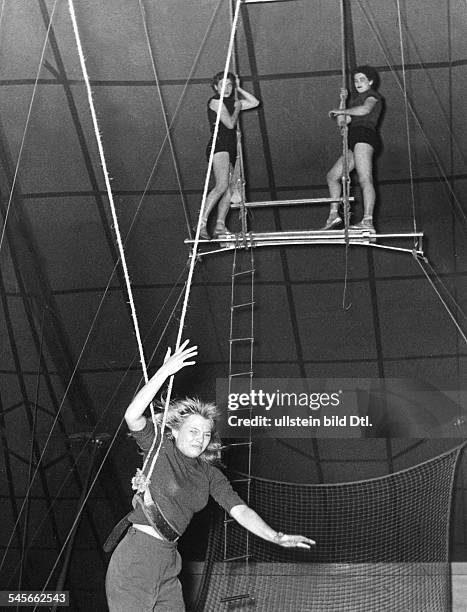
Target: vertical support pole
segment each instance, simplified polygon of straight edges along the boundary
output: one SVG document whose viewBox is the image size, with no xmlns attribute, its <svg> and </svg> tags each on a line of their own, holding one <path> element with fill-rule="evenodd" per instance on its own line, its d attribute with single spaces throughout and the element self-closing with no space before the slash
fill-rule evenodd
<svg viewBox="0 0 467 612">
<path fill-rule="evenodd" d="M 350 217 L 350 181 L 349 172 L 348 149 L 348 130 L 347 117 L 343 115 L 339 124 L 341 129 L 342 139 L 342 157 L 343 161 L 342 182 L 342 188 L 343 208 L 345 239 L 347 245 L 349 238 L 348 232 Z M 342 76 L 340 98 L 340 109 L 346 109 L 347 88 L 346 67 L 346 42 L 345 19 L 345 8 L 344 4 L 346 0 L 341 0 L 341 66 Z"/>
<path fill-rule="evenodd" d="M 241 231 L 244 239 L 247 232 L 247 211 L 245 205 L 246 200 L 245 191 L 244 165 L 242 148 L 241 119 L 241 113 L 236 124 L 237 152 L 236 162 L 232 179 L 231 184 L 234 190 L 232 197 L 232 202 L 240 204 L 239 215 L 241 223 Z M 235 37 L 234 42 L 234 47 L 232 55 L 232 60 L 233 72 L 237 77 L 238 71 L 238 56 L 237 41 Z M 234 7 L 233 6 L 233 0 L 231 0 L 230 6 L 231 16 L 231 22 L 233 22 Z M 234 94 L 237 96 L 236 89 Z"/>
</svg>

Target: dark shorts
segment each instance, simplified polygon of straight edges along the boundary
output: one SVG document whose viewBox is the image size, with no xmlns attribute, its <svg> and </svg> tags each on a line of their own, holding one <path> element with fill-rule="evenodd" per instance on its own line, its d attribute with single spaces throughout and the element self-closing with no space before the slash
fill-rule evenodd
<svg viewBox="0 0 467 612">
<path fill-rule="evenodd" d="M 214 153 L 226 151 L 229 155 L 230 162 L 234 167 L 236 160 L 237 152 L 237 148 L 236 141 L 232 142 L 221 142 L 217 141 Z M 206 151 L 206 158 L 208 162 L 211 150 L 212 141 L 210 141 L 207 146 Z"/>
<path fill-rule="evenodd" d="M 348 145 L 350 150 L 353 151 L 356 144 L 359 143 L 365 143 L 370 144 L 373 148 L 375 152 L 379 152 L 381 146 L 381 142 L 378 134 L 376 131 L 366 127 L 360 126 L 349 129 L 348 136 Z"/>
</svg>

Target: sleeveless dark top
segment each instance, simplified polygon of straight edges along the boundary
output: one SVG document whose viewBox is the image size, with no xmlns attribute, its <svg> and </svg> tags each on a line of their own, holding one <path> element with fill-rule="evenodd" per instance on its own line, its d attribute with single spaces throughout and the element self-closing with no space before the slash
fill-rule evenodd
<svg viewBox="0 0 467 612">
<path fill-rule="evenodd" d="M 215 153 L 225 151 L 229 153 L 230 162 L 233 166 L 235 164 L 237 144 L 236 139 L 236 129 L 228 129 L 220 120 L 215 149 Z M 211 137 L 206 149 L 206 158 L 209 159 L 210 152 L 212 143 L 212 139 L 215 127 L 217 113 L 210 108 L 210 103 L 212 99 L 220 100 L 219 93 L 209 99 L 207 105 L 207 115 L 211 133 Z M 229 98 L 224 97 L 223 102 L 229 114 L 232 115 L 235 107 L 235 100 L 234 96 L 227 97 Z"/>
</svg>

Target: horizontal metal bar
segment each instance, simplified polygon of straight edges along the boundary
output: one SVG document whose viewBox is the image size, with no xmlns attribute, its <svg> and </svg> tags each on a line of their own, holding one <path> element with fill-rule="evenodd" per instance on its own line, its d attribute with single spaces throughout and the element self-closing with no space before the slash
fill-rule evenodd
<svg viewBox="0 0 467 612">
<path fill-rule="evenodd" d="M 241 342 L 254 341 L 254 338 L 252 337 L 244 337 L 240 338 L 233 338 L 229 339 L 229 342 L 232 343 L 237 342 Z"/>
<path fill-rule="evenodd" d="M 335 245 L 346 244 L 345 239 L 327 240 L 323 239 L 321 240 L 295 240 L 259 242 L 255 242 L 253 246 L 256 248 L 263 247 L 297 246 L 314 245 Z M 376 243 L 368 237 L 362 237 L 358 239 L 352 238 L 349 239 L 349 244 L 353 246 L 363 246 L 410 253 L 415 253 L 421 256 L 425 253 L 419 249 L 398 248 Z M 211 254 L 221 252 L 229 252 L 235 247 L 226 246 L 216 251 L 209 252 Z"/>
<path fill-rule="evenodd" d="M 231 306 L 231 309 L 235 309 L 243 307 L 250 306 L 254 305 L 256 303 L 253 301 L 248 302 L 239 304 L 235 304 Z"/>
<path fill-rule="evenodd" d="M 258 233 L 250 232 L 247 236 L 247 241 L 264 240 L 289 239 L 298 239 L 327 238 L 332 239 L 344 237 L 345 233 L 344 230 L 304 230 L 300 231 L 270 232 Z M 423 233 L 384 233 L 378 234 L 369 230 L 349 229 L 349 236 L 354 237 L 359 237 L 365 235 L 369 235 L 380 238 L 404 238 L 423 237 Z M 224 243 L 230 239 L 223 239 Z"/>
<path fill-rule="evenodd" d="M 319 239 L 298 239 L 260 241 L 256 241 L 251 245 L 255 247 L 271 246 L 318 245 L 333 245 L 346 244 L 345 238 L 337 238 L 332 240 L 330 239 L 323 238 Z M 369 245 L 371 244 L 369 236 L 363 236 L 358 238 L 349 238 L 349 245 Z M 225 246 L 221 250 L 230 251 L 235 247 Z"/>
<path fill-rule="evenodd" d="M 329 197 L 325 198 L 307 198 L 288 200 L 280 200 L 260 201 L 240 203 L 231 203 L 231 209 L 244 207 L 247 208 L 271 207 L 278 206 L 298 205 L 305 204 L 318 204 L 340 202 L 344 202 L 343 198 L 332 198 Z M 354 201 L 354 197 L 350 197 L 349 201 Z"/>
<path fill-rule="evenodd" d="M 234 479 L 230 480 L 231 485 L 232 484 L 246 482 L 251 482 L 251 478 L 244 478 L 240 479 Z"/>
<path fill-rule="evenodd" d="M 248 244 L 254 244 L 258 241 L 268 241 L 279 240 L 283 241 L 292 240 L 315 240 L 324 238 L 331 242 L 344 237 L 345 230 L 304 230 L 302 231 L 268 232 L 261 233 L 257 232 L 249 232 L 245 237 Z M 423 238 L 423 232 L 399 233 L 384 233 L 380 234 L 371 232 L 368 230 L 360 230 L 348 229 L 350 239 L 370 235 L 375 238 Z M 233 247 L 237 241 L 235 236 L 214 239 L 210 241 L 199 241 L 202 242 L 221 243 L 225 244 L 229 243 Z M 195 242 L 186 238 L 185 243 L 189 244 Z M 249 271 L 234 274 L 238 275 L 249 273 Z M 244 246 L 243 243 L 238 246 Z"/>
<path fill-rule="evenodd" d="M 236 248 L 276 247 L 316 245 L 347 245 L 344 230 L 316 231 L 311 230 L 300 232 L 277 232 L 273 234 L 249 233 L 246 244 L 227 239 L 218 239 L 206 242 L 219 243 L 219 248 L 206 251 L 198 251 L 197 255 L 201 257 L 229 252 Z M 416 254 L 420 256 L 425 255 L 420 245 L 424 233 L 402 233 L 380 234 L 357 230 L 349 230 L 348 241 L 350 245 L 370 247 Z M 388 239 L 403 239 L 418 238 L 420 242 L 416 249 L 411 249 L 374 243 L 379 238 Z M 195 242 L 187 239 L 185 243 Z"/>
</svg>

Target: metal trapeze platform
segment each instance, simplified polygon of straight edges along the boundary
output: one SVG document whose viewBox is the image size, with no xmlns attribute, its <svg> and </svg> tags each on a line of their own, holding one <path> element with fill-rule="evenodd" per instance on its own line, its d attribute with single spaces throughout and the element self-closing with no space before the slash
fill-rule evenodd
<svg viewBox="0 0 467 612">
<path fill-rule="evenodd" d="M 423 233 L 419 232 L 405 233 L 377 233 L 366 230 L 359 230 L 349 229 L 347 239 L 344 230 L 311 230 L 276 232 L 249 232 L 245 234 L 227 234 L 211 240 L 199 240 L 199 244 L 205 246 L 217 244 L 220 248 L 209 252 L 213 253 L 236 248 L 243 248 L 269 246 L 304 245 L 321 244 L 338 244 L 363 245 L 407 252 L 423 255 L 422 245 Z M 411 249 L 377 243 L 381 239 L 387 240 L 396 239 L 416 239 L 417 247 Z M 194 244 L 194 239 L 186 239 L 185 244 Z M 207 252 L 200 252 L 204 256 Z"/>
</svg>

